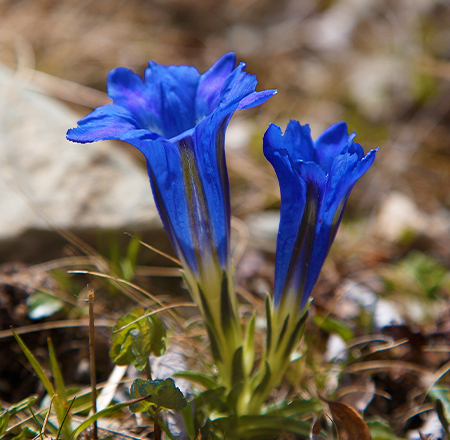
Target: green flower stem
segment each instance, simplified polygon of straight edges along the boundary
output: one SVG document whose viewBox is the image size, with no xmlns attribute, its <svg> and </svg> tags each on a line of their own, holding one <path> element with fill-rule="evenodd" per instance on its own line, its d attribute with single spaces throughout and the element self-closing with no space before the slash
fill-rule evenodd
<svg viewBox="0 0 450 440">
<path fill-rule="evenodd" d="M 242 361 L 239 357 L 240 352 L 239 348 L 243 346 L 242 333 L 237 311 L 237 304 L 232 270 L 222 271 L 212 263 L 209 271 L 203 271 L 203 276 L 197 278 L 185 269 L 184 277 L 192 297 L 200 309 L 209 337 L 212 353 L 218 372 L 220 382 L 229 392 L 240 378 L 236 378 L 236 370 L 243 370 Z"/>
<path fill-rule="evenodd" d="M 252 391 L 247 408 L 247 414 L 257 414 L 261 412 L 262 406 L 274 388 L 279 385 L 291 362 L 291 356 L 297 347 L 300 340 L 303 334 L 306 320 L 308 313 L 308 306 L 298 313 L 299 301 L 296 297 L 293 301 L 289 301 L 289 297 L 285 297 L 277 307 L 272 307 L 268 300 L 266 304 L 267 324 L 267 336 L 266 351 L 261 363 L 261 369 L 255 377 L 252 384 Z"/>
<path fill-rule="evenodd" d="M 160 426 L 158 422 L 159 414 L 159 408 L 156 408 L 154 412 L 153 422 L 154 426 L 154 436 L 155 440 L 161 440 L 162 436 L 162 431 Z"/>
</svg>

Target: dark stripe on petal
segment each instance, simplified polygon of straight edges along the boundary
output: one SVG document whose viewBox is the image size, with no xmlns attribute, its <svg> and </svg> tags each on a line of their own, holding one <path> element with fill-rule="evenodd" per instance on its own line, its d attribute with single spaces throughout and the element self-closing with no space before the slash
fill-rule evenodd
<svg viewBox="0 0 450 440">
<path fill-rule="evenodd" d="M 156 206 L 157 206 L 162 222 L 167 231 L 172 244 L 177 254 L 182 256 L 185 261 L 187 261 L 191 267 L 193 262 L 192 262 L 183 251 L 178 242 L 176 238 L 172 224 L 162 196 L 157 185 L 157 182 L 154 174 L 150 167 L 148 167 L 148 173 L 150 182 L 153 192 Z M 198 268 L 199 267 L 195 266 L 190 268 L 193 272 L 197 272 Z"/>
<path fill-rule="evenodd" d="M 293 249 L 284 287 L 284 294 L 290 289 L 293 279 L 303 262 L 300 286 L 298 286 L 298 294 L 302 295 L 302 291 L 306 278 L 310 258 L 312 253 L 314 240 L 317 216 L 319 198 L 319 194 L 315 189 L 313 184 L 309 183 L 306 190 L 306 204 L 304 210 L 302 219 Z"/>
<path fill-rule="evenodd" d="M 305 293 L 309 296 L 309 292 L 304 292 L 304 289 L 308 275 L 308 269 L 312 254 L 315 240 L 317 223 L 317 217 L 320 195 L 314 185 L 311 182 L 308 186 L 306 199 L 307 205 L 306 209 L 308 216 L 306 220 L 308 223 L 304 225 L 303 224 L 304 215 L 300 229 L 305 228 L 305 243 L 303 244 L 304 252 L 302 260 L 304 263 L 305 267 L 302 273 L 298 291 L 302 297 L 301 303 L 303 304 L 306 299 L 303 297 Z"/>
<path fill-rule="evenodd" d="M 187 137 L 177 142 L 180 152 L 183 169 L 183 177 L 188 207 L 190 208 L 189 215 L 190 223 L 194 238 L 195 254 L 200 267 L 200 262 L 207 255 L 217 260 L 217 254 L 216 245 L 211 228 L 212 223 L 207 205 L 203 183 L 199 175 L 197 161 L 193 149 L 193 142 L 191 138 Z"/>
<path fill-rule="evenodd" d="M 196 186 L 194 181 L 192 162 L 192 152 L 187 145 L 187 139 L 183 139 L 177 144 L 180 148 L 180 155 L 183 173 L 184 188 L 186 196 L 187 205 L 189 210 L 189 222 L 193 240 L 195 257 L 198 265 L 201 260 L 199 239 L 201 234 L 199 230 L 199 221 L 198 204 L 198 195 L 196 198 Z"/>
<path fill-rule="evenodd" d="M 231 211 L 230 200 L 230 196 L 229 181 L 227 171 L 225 154 L 224 149 L 224 143 L 225 131 L 228 123 L 231 116 L 223 120 L 220 125 L 217 131 L 216 138 L 216 143 L 215 147 L 216 153 L 216 157 L 219 174 L 225 206 L 227 226 L 227 234 L 228 234 L 226 246 L 227 246 L 226 253 L 228 256 L 229 252 L 228 245 L 229 247 L 230 225 Z"/>
<path fill-rule="evenodd" d="M 337 208 L 330 228 L 328 250 L 330 249 L 333 242 L 337 233 L 338 228 L 341 222 L 347 201 L 353 188 L 353 186 L 352 186 L 340 202 Z"/>
</svg>

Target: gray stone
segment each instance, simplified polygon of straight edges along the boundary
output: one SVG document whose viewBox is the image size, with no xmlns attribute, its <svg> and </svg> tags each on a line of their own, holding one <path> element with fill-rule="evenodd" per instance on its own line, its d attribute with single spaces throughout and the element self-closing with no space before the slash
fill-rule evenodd
<svg viewBox="0 0 450 440">
<path fill-rule="evenodd" d="M 8 258 L 8 246 L 10 251 L 17 250 L 21 237 L 30 240 L 30 230 L 38 234 L 62 229 L 72 231 L 94 230 L 100 228 L 132 231 L 140 228 L 145 230 L 160 229 L 160 221 L 153 200 L 145 168 L 136 162 L 114 142 L 101 142 L 82 145 L 67 141 L 65 135 L 68 128 L 75 126 L 80 116 L 56 100 L 29 88 L 26 79 L 16 76 L 0 65 L 0 258 Z"/>
</svg>

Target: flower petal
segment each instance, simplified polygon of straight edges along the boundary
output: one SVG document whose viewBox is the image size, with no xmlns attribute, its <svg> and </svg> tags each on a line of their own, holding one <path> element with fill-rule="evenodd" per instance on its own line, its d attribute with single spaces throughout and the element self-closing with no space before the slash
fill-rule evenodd
<svg viewBox="0 0 450 440">
<path fill-rule="evenodd" d="M 98 108 L 85 117 L 78 121 L 78 127 L 69 129 L 67 133 L 67 139 L 75 142 L 84 143 L 104 140 L 119 139 L 123 134 L 133 130 L 139 129 L 139 124 L 126 109 L 114 104 L 109 104 Z"/>
<path fill-rule="evenodd" d="M 354 137 L 354 135 L 348 136 L 348 128 L 346 122 L 341 121 L 335 124 L 326 129 L 314 142 L 317 157 L 316 161 L 320 164 L 325 171 L 328 172 L 330 165 L 336 156 L 346 151 L 351 144 Z"/>
<path fill-rule="evenodd" d="M 252 108 L 260 105 L 267 101 L 270 98 L 277 93 L 277 89 L 271 89 L 258 92 L 254 92 L 242 99 L 237 109 L 239 110 Z"/>
<path fill-rule="evenodd" d="M 148 172 L 157 206 L 176 252 L 193 273 L 199 274 L 207 264 L 216 263 L 220 273 L 230 268 L 230 211 L 229 186 L 224 153 L 224 141 L 225 131 L 233 112 L 240 108 L 249 108 L 260 104 L 273 95 L 274 91 L 254 92 L 257 82 L 255 77 L 245 72 L 243 62 L 234 70 L 235 54 L 229 53 L 222 56 L 203 76 L 191 66 L 163 66 L 151 61 L 145 72 L 145 81 L 128 69 L 120 68 L 111 71 L 108 77 L 108 92 L 114 103 L 96 110 L 78 123 L 79 127 L 69 130 L 68 138 L 75 141 L 86 142 L 103 139 L 121 139 L 137 147 L 147 159 Z"/>
<path fill-rule="evenodd" d="M 149 99 L 152 103 L 159 117 L 160 129 L 159 133 L 169 139 L 179 135 L 185 131 L 191 129 L 195 126 L 195 105 L 196 93 L 200 77 L 198 70 L 190 66 L 168 66 L 160 65 L 154 62 L 150 62 L 148 67 L 145 72 L 145 78 L 146 88 L 151 95 Z"/>
<path fill-rule="evenodd" d="M 281 198 L 281 216 L 277 242 L 274 296 L 275 304 L 279 304 L 284 297 L 290 297 L 299 304 L 300 308 L 305 306 L 336 234 L 348 198 L 355 183 L 372 165 L 376 151 L 372 150 L 364 158 L 364 152 L 361 146 L 352 142 L 354 135 L 348 135 L 346 123 L 338 123 L 328 129 L 313 143 L 308 126 L 302 126 L 296 121 L 290 121 L 283 136 L 280 127 L 270 125 L 264 137 L 264 154 L 274 168 L 280 184 Z"/>
<path fill-rule="evenodd" d="M 236 56 L 233 52 L 229 52 L 217 60 L 200 78 L 196 95 L 195 115 L 197 123 L 198 122 L 213 111 L 217 106 L 222 88 L 223 85 L 226 79 L 232 72 L 236 64 Z"/>
<path fill-rule="evenodd" d="M 144 130 L 140 130 L 122 137 L 122 139 L 139 149 L 144 155 L 147 161 L 147 168 L 155 202 L 164 226 L 179 257 L 187 263 L 194 272 L 198 271 L 194 242 L 189 218 L 190 214 L 183 182 L 182 166 L 180 152 L 178 147 L 161 136 L 150 134 Z"/>
</svg>

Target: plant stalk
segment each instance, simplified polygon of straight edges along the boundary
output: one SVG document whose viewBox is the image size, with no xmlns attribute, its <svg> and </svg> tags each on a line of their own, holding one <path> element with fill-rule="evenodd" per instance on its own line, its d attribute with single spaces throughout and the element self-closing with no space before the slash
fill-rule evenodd
<svg viewBox="0 0 450 440">
<path fill-rule="evenodd" d="M 94 415 L 97 411 L 96 400 L 96 379 L 95 356 L 95 328 L 94 313 L 95 293 L 93 289 L 88 292 L 89 312 L 89 344 L 90 366 L 91 393 L 92 401 L 92 412 Z M 98 440 L 98 432 L 97 421 L 94 421 L 91 436 L 92 440 Z"/>
</svg>

